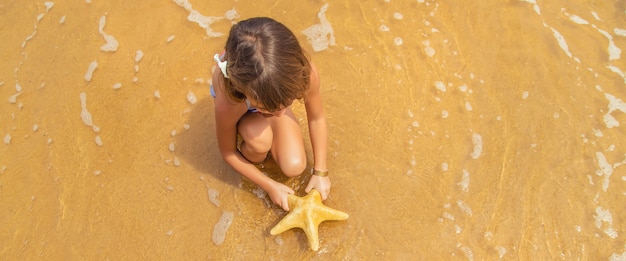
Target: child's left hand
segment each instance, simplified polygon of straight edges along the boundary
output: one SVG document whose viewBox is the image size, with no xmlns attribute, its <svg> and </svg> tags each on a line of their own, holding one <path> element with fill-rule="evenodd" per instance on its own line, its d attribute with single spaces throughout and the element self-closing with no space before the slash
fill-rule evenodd
<svg viewBox="0 0 626 261">
<path fill-rule="evenodd" d="M 331 184 L 329 177 L 321 177 L 316 175 L 312 175 L 310 180 L 305 190 L 305 192 L 309 193 L 313 188 L 320 192 L 320 194 L 322 198 L 322 200 L 326 200 L 327 199 L 330 192 Z"/>
</svg>

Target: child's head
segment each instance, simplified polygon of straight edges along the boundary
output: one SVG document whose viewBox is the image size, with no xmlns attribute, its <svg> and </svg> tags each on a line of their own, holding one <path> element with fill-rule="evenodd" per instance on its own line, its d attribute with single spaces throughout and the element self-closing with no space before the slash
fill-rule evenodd
<svg viewBox="0 0 626 261">
<path fill-rule="evenodd" d="M 284 25 L 270 18 L 252 18 L 240 22 L 232 26 L 225 48 L 227 64 L 227 72 L 230 82 L 226 84 L 227 92 L 234 100 L 242 101 L 246 98 L 253 99 L 259 103 L 263 110 L 270 111 L 276 111 L 288 106 L 296 99 L 302 98 L 308 89 L 311 67 L 306 56 L 294 34 Z"/>
</svg>

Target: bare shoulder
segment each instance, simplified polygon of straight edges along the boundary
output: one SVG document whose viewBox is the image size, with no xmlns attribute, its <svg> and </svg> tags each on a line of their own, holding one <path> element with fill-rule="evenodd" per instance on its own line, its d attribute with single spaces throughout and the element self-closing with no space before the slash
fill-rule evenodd
<svg viewBox="0 0 626 261">
<path fill-rule="evenodd" d="M 221 71 L 216 67 L 218 66 L 213 66 L 212 69 L 213 70 L 212 75 L 212 81 L 211 83 L 217 93 L 218 89 L 222 92 L 221 90 L 224 88 L 224 80 Z"/>
<path fill-rule="evenodd" d="M 310 63 L 311 67 L 310 81 L 309 92 L 307 93 L 319 93 L 320 85 L 320 77 L 318 69 L 316 65 L 312 62 Z"/>
<path fill-rule="evenodd" d="M 213 89 L 215 93 L 214 102 L 216 111 L 221 113 L 219 114 L 230 117 L 228 118 L 237 117 L 243 115 L 247 109 L 245 103 L 237 102 L 233 101 L 225 92 L 225 79 L 219 69 L 214 67 L 213 75 L 212 80 Z"/>
<path fill-rule="evenodd" d="M 320 75 L 317 67 L 311 62 L 310 86 L 304 99 L 306 111 L 309 119 L 316 118 L 323 116 L 323 109 L 321 97 L 320 82 Z"/>
</svg>

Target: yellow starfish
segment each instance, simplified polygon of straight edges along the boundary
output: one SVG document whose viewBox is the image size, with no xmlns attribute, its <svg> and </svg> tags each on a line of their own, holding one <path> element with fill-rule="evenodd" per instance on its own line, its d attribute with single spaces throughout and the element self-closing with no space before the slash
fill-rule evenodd
<svg viewBox="0 0 626 261">
<path fill-rule="evenodd" d="M 309 194 L 303 197 L 288 195 L 288 201 L 290 212 L 277 224 L 271 229 L 270 234 L 273 235 L 277 235 L 292 228 L 298 227 L 304 230 L 307 237 L 309 245 L 313 251 L 317 251 L 319 247 L 318 225 L 321 223 L 328 220 L 346 220 L 349 216 L 347 213 L 327 207 L 322 203 L 320 194 L 317 190 L 313 189 Z"/>
</svg>

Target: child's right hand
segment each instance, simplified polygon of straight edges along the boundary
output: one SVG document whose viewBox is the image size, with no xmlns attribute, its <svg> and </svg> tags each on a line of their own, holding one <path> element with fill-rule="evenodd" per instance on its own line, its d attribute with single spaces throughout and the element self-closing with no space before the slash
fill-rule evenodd
<svg viewBox="0 0 626 261">
<path fill-rule="evenodd" d="M 292 189 L 281 183 L 274 181 L 271 187 L 267 192 L 274 203 L 279 206 L 285 211 L 289 211 L 288 198 L 288 194 L 292 194 L 292 196 L 295 192 Z"/>
</svg>

